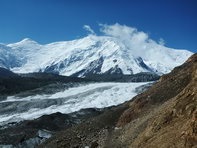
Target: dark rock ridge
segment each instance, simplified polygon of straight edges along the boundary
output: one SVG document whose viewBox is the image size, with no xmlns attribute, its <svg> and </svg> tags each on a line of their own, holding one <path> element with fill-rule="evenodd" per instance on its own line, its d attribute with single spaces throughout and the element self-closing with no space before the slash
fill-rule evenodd
<svg viewBox="0 0 197 148">
<path fill-rule="evenodd" d="M 69 85 L 68 87 L 72 86 L 75 83 L 83 83 L 90 82 L 89 80 L 82 78 L 70 77 L 57 75 L 55 74 L 43 73 L 39 73 L 19 74 L 15 74 L 8 70 L 1 68 L 0 71 L 0 95 L 10 95 L 15 94 L 21 92 L 38 89 L 42 88 L 41 89 L 42 91 L 46 90 L 46 91 L 50 89 L 52 86 L 55 90 L 55 88 L 60 88 L 61 85 L 62 89 L 63 89 Z"/>
<path fill-rule="evenodd" d="M 142 67 L 148 71 L 154 73 L 154 72 L 151 68 L 146 65 L 141 57 L 138 57 L 136 60 L 136 61 L 138 64 L 138 65 Z"/>
<path fill-rule="evenodd" d="M 86 78 L 87 79 L 97 81 L 110 82 L 114 81 L 112 82 L 142 82 L 155 81 L 159 79 L 161 77 L 156 74 L 152 73 L 141 73 L 129 75 L 122 75 L 121 73 L 119 74 L 110 74 L 110 71 L 109 73 L 103 74 L 102 75 L 96 74 L 87 75 Z"/>
<path fill-rule="evenodd" d="M 104 60 L 103 57 L 98 58 L 100 59 L 90 62 L 89 66 L 88 64 L 88 69 L 84 69 L 72 75 L 73 76 L 77 76 L 75 77 L 81 76 L 86 77 L 88 75 L 97 74 L 95 73 L 100 73 L 101 71 L 101 70 L 103 63 Z"/>
<path fill-rule="evenodd" d="M 0 66 L 0 79 L 5 78 L 15 78 L 20 77 L 18 75 L 4 68 L 1 68 Z"/>
<path fill-rule="evenodd" d="M 189 148 L 196 147 L 197 143 L 197 70 L 197 54 L 195 54 L 187 60 L 184 64 L 176 68 L 170 73 L 161 77 L 160 80 L 149 89 L 136 97 L 130 101 L 106 111 L 104 113 L 79 124 L 66 129 L 55 135 L 39 146 L 40 147 L 86 147 L 84 146 L 93 147 L 112 147 L 117 148 L 121 147 L 144 148 L 148 148 L 152 147 L 157 148 L 163 147 L 166 148 L 170 147 Z"/>
</svg>

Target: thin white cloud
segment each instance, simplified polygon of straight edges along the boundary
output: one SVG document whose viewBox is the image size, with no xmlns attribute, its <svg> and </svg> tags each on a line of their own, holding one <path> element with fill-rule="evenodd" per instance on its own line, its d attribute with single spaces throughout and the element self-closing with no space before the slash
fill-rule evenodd
<svg viewBox="0 0 197 148">
<path fill-rule="evenodd" d="M 155 41 L 150 38 L 148 34 L 142 31 L 137 30 L 135 27 L 131 27 L 126 25 L 121 25 L 117 23 L 111 25 L 105 24 L 99 24 L 100 28 L 100 32 L 105 36 L 107 36 L 111 37 L 121 43 L 120 45 L 125 47 L 129 50 L 131 50 L 133 51 L 129 53 L 136 53 L 131 55 L 139 56 L 143 55 L 147 57 L 151 54 L 158 55 L 154 52 L 160 52 L 163 50 L 159 50 L 162 48 L 166 50 L 165 43 L 164 39 L 160 38 L 158 42 Z M 95 35 L 95 32 L 91 28 L 89 25 L 85 25 L 82 27 L 90 33 Z"/>
<path fill-rule="evenodd" d="M 137 42 L 144 42 L 148 41 L 148 34 L 141 31 L 139 31 L 135 28 L 133 27 L 129 27 L 125 25 L 121 25 L 117 23 L 113 25 L 100 24 L 101 28 L 100 27 L 100 31 L 106 35 L 118 38 L 123 41 L 127 41 L 132 42 L 130 41 Z"/>
<path fill-rule="evenodd" d="M 147 33 L 140 31 L 139 32 L 136 28 L 127 26 L 125 25 L 121 25 L 117 23 L 113 25 L 101 24 L 98 25 L 101 26 L 100 30 L 104 35 L 114 37 L 116 38 L 124 44 L 127 48 L 131 49 L 138 55 L 142 54 L 143 51 L 146 50 L 147 44 L 152 43 L 156 43 L 153 40 L 149 39 L 149 37 Z"/>
<path fill-rule="evenodd" d="M 164 44 L 165 46 L 165 40 L 162 38 L 159 39 L 159 44 L 163 46 Z"/>
<path fill-rule="evenodd" d="M 91 34 L 95 34 L 94 30 L 88 25 L 84 25 L 83 28 L 88 32 Z"/>
<path fill-rule="evenodd" d="M 129 27 L 125 25 L 121 25 L 117 23 L 113 25 L 101 24 L 98 25 L 101 26 L 100 31 L 106 35 L 112 36 L 115 37 L 121 37 L 123 35 L 127 37 L 131 35 L 132 33 L 136 31 L 136 29 L 131 27 Z"/>
</svg>

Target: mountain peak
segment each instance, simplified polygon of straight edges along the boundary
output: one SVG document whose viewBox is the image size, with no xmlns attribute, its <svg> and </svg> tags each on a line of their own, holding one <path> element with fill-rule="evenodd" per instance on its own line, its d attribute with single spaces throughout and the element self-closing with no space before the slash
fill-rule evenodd
<svg viewBox="0 0 197 148">
<path fill-rule="evenodd" d="M 21 42 L 29 42 L 27 43 L 33 42 L 38 43 L 30 38 L 25 38 L 20 41 Z"/>
</svg>

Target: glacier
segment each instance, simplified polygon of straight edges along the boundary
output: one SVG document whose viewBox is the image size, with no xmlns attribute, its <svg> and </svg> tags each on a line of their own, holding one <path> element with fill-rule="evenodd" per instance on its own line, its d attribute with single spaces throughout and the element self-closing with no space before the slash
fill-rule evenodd
<svg viewBox="0 0 197 148">
<path fill-rule="evenodd" d="M 7 99 L 0 101 L 0 125 L 4 125 L 8 123 L 15 122 L 19 122 L 25 120 L 30 120 L 35 119 L 43 115 L 50 114 L 58 112 L 65 113 L 65 114 L 70 113 L 77 111 L 81 109 L 90 108 L 102 108 L 120 104 L 131 99 L 139 93 L 138 88 L 147 84 L 149 82 L 133 83 L 116 83 L 92 83 L 78 86 L 67 89 L 63 91 L 57 92 L 52 94 L 32 95 L 24 97 L 19 97 L 15 95 L 13 96 L 8 96 Z"/>
</svg>

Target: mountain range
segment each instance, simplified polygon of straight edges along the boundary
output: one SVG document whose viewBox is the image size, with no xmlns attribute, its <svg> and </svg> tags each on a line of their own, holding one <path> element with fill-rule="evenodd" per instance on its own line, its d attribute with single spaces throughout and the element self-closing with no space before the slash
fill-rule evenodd
<svg viewBox="0 0 197 148">
<path fill-rule="evenodd" d="M 182 64 L 187 58 L 193 54 L 192 52 L 185 50 L 178 50 L 166 47 L 153 41 L 148 41 L 141 45 L 136 47 L 134 40 L 129 45 L 124 41 L 112 36 L 105 36 L 89 35 L 83 38 L 70 41 L 66 41 L 56 42 L 48 44 L 43 45 L 36 42 L 28 38 L 24 39 L 20 42 L 9 44 L 0 44 L 0 67 L 5 68 L 17 73 L 23 73 L 42 72 L 53 73 L 62 75 L 66 76 L 70 76 L 85 77 L 94 74 L 98 75 L 103 74 L 108 74 L 129 75 L 144 72 L 152 73 L 160 75 L 168 73 L 175 67 Z"/>
</svg>

